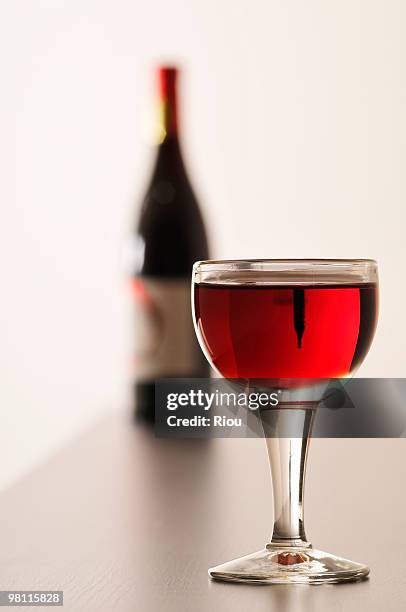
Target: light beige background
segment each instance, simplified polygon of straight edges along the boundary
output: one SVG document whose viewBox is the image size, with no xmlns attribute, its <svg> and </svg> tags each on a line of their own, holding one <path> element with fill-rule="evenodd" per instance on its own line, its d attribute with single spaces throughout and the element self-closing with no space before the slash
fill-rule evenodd
<svg viewBox="0 0 406 612">
<path fill-rule="evenodd" d="M 374 346 L 360 374 L 367 376 L 404 376 L 404 349 L 406 345 L 404 263 L 405 250 L 406 56 L 405 30 L 406 4 L 401 0 L 216 1 L 212 0 L 134 1 L 64 0 L 2 1 L 0 5 L 0 149 L 2 222 L 0 226 L 1 314 L 0 320 L 1 424 L 0 485 L 7 484 L 43 458 L 100 413 L 125 401 L 131 340 L 130 313 L 121 264 L 121 250 L 128 227 L 135 214 L 151 165 L 146 114 L 151 98 L 151 68 L 160 58 L 181 61 L 187 70 L 182 83 L 184 144 L 191 175 L 201 198 L 212 239 L 212 254 L 221 257 L 374 257 L 380 262 L 382 296 L 380 322 Z"/>
</svg>

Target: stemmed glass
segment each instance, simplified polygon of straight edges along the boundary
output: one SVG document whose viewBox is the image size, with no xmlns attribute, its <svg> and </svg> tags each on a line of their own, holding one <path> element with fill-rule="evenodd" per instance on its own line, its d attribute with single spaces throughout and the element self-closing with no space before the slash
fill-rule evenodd
<svg viewBox="0 0 406 612">
<path fill-rule="evenodd" d="M 224 378 L 252 380 L 265 379 L 279 380 L 283 391 L 276 413 L 289 416 L 301 423 L 300 438 L 271 437 L 266 439 L 273 485 L 274 523 L 270 541 L 263 550 L 209 569 L 211 578 L 228 581 L 262 583 L 307 583 L 338 582 L 360 579 L 368 575 L 370 569 L 365 565 L 314 549 L 305 534 L 303 512 L 303 490 L 308 444 L 317 401 L 308 401 L 305 390 L 293 382 L 298 379 L 314 380 L 349 377 L 360 364 L 369 350 L 376 326 L 378 291 L 377 263 L 371 260 L 252 260 L 202 261 L 194 264 L 192 295 L 195 330 L 204 354 L 215 371 Z"/>
</svg>

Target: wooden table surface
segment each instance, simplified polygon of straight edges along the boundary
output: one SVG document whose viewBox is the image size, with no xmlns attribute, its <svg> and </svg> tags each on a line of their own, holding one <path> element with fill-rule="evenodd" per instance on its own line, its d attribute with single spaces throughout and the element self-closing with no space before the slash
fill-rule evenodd
<svg viewBox="0 0 406 612">
<path fill-rule="evenodd" d="M 371 578 L 361 583 L 314 586 L 264 586 L 229 584 L 209 581 L 207 567 L 262 548 L 270 533 L 272 515 L 270 482 L 264 440 L 169 441 L 156 439 L 150 430 L 134 426 L 126 415 L 115 413 L 106 416 L 35 471 L 0 495 L 0 533 L 1 589 L 59 589 L 64 591 L 64 610 L 94 612 L 151 612 L 248 611 L 308 612 L 327 611 L 400 612 L 406 610 L 406 551 L 405 440 L 312 440 L 306 488 L 306 529 L 316 547 L 370 564 Z"/>
</svg>

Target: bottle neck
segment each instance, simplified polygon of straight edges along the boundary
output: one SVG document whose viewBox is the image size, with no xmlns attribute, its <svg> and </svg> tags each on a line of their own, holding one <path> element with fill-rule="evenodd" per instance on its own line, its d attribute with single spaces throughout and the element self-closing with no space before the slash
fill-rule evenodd
<svg viewBox="0 0 406 612">
<path fill-rule="evenodd" d="M 157 180 L 155 178 L 167 180 L 175 180 L 176 177 L 182 176 L 186 176 L 186 172 L 178 139 L 176 134 L 166 135 L 162 142 L 158 145 L 156 153 L 155 169 L 153 174 L 152 181 Z"/>
<path fill-rule="evenodd" d="M 177 113 L 176 98 L 172 99 L 161 99 L 159 103 L 159 115 L 158 119 L 159 143 L 161 144 L 167 140 L 178 140 L 178 128 Z"/>
<path fill-rule="evenodd" d="M 158 142 L 156 163 L 154 176 L 167 177 L 167 180 L 182 176 L 186 177 L 186 171 L 183 162 L 179 139 L 178 126 L 178 111 L 177 80 L 178 70 L 173 67 L 162 67 L 158 69 L 157 77 L 158 91 Z"/>
<path fill-rule="evenodd" d="M 177 74 L 177 70 L 173 68 L 161 68 L 158 73 L 159 97 L 159 115 L 158 119 L 159 139 L 160 144 L 170 140 L 178 140 L 178 108 L 176 80 Z"/>
</svg>

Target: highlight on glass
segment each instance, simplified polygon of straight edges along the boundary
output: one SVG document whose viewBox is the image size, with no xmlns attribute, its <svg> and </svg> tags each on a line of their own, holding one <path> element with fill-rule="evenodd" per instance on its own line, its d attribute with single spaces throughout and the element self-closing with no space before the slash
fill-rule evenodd
<svg viewBox="0 0 406 612">
<path fill-rule="evenodd" d="M 368 259 L 331 260 L 327 259 L 299 260 L 230 260 L 197 262 L 193 267 L 192 290 L 192 304 L 195 329 L 201 347 L 208 361 L 218 374 L 229 379 L 263 380 L 293 379 L 331 379 L 351 376 L 363 361 L 370 347 L 376 327 L 378 307 L 378 275 L 376 262 Z M 209 569 L 211 578 L 228 581 L 262 583 L 332 583 L 362 579 L 370 573 L 366 565 L 315 549 L 306 536 L 304 524 L 303 498 L 307 451 L 318 400 L 309 401 L 305 390 L 292 383 L 292 389 L 284 389 L 273 417 L 285 422 L 289 418 L 300 424 L 301 438 L 271 437 L 266 440 L 273 486 L 274 522 L 270 540 L 262 550 Z"/>
</svg>

